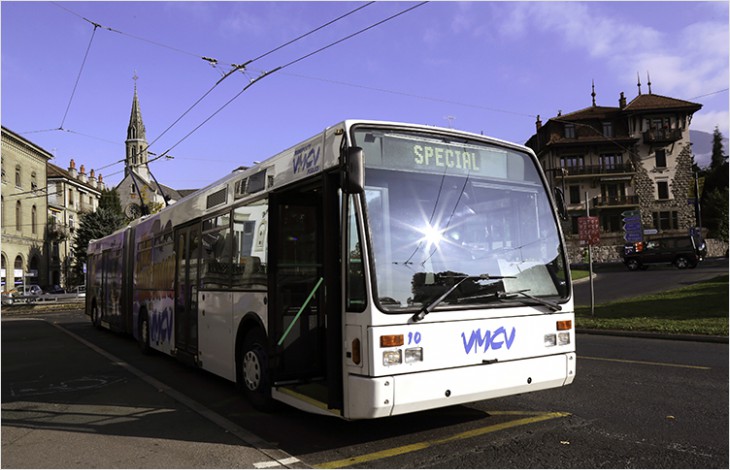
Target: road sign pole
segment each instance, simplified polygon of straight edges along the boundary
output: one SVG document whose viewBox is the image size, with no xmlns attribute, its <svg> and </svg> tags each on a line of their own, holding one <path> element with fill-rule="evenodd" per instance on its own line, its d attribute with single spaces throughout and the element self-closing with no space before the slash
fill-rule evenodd
<svg viewBox="0 0 730 470">
<path fill-rule="evenodd" d="M 591 316 L 594 317 L 594 290 L 593 275 L 592 252 L 592 245 L 590 239 L 587 244 L 588 246 L 589 274 L 590 292 L 590 304 Z M 589 201 L 587 192 L 585 192 L 586 210 L 586 217 L 590 217 Z"/>
</svg>

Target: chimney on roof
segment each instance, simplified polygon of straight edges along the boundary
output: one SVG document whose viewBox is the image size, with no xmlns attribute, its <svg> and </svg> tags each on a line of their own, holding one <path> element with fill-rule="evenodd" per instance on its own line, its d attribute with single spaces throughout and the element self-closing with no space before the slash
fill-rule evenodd
<svg viewBox="0 0 730 470">
<path fill-rule="evenodd" d="M 100 173 L 98 177 L 98 183 L 99 189 L 103 190 L 105 189 L 105 185 L 103 181 L 103 177 L 101 173 Z"/>
<path fill-rule="evenodd" d="M 538 130 L 539 131 L 542 126 L 542 122 L 540 118 L 540 115 L 537 115 L 536 124 L 536 130 Z"/>
<path fill-rule="evenodd" d="M 562 110 L 558 110 L 557 117 L 561 117 L 562 115 Z"/>
<path fill-rule="evenodd" d="M 89 179 L 89 183 L 93 188 L 97 188 L 98 184 L 95 174 L 95 173 L 94 169 L 91 169 L 90 172 Z"/>
<path fill-rule="evenodd" d="M 73 179 L 77 178 L 78 174 L 76 169 L 76 165 L 74 160 L 73 157 L 70 161 L 68 169 L 68 171 L 72 177 Z"/>
<path fill-rule="evenodd" d="M 626 99 L 624 93 L 625 92 L 620 92 L 619 104 L 619 108 L 623 110 L 626 106 Z"/>
<path fill-rule="evenodd" d="M 87 174 L 86 176 L 85 166 L 82 164 L 80 168 L 80 171 L 78 177 L 79 181 L 84 182 L 82 183 L 87 183 L 88 181 Z"/>
</svg>

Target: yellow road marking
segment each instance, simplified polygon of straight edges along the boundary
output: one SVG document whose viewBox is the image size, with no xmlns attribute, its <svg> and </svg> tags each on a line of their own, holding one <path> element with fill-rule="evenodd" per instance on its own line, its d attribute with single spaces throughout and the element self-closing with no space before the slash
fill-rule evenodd
<svg viewBox="0 0 730 470">
<path fill-rule="evenodd" d="M 421 450 L 438 445 L 459 440 L 467 439 L 502 430 L 557 418 L 567 417 L 571 413 L 563 412 L 551 412 L 549 413 L 543 413 L 533 416 L 466 431 L 442 438 L 421 442 L 345 459 L 317 464 L 313 468 L 335 468 L 350 467 L 354 465 L 381 459 L 405 454 Z M 511 412 L 488 412 L 489 414 L 496 415 L 501 414 L 505 415 L 512 414 Z"/>
<path fill-rule="evenodd" d="M 667 363 L 646 361 L 629 360 L 608 358 L 604 358 L 584 356 L 578 356 L 578 359 L 623 363 L 631 364 L 650 365 L 667 367 L 684 368 L 700 370 L 710 370 L 710 367 L 678 364 Z"/>
</svg>

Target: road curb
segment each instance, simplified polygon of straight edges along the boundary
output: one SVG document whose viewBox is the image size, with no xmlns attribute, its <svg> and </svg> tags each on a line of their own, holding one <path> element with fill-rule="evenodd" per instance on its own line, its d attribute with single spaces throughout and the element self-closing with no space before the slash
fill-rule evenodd
<svg viewBox="0 0 730 470">
<path fill-rule="evenodd" d="M 629 337 L 657 339 L 702 342 L 713 343 L 729 343 L 729 336 L 709 335 L 674 334 L 656 332 L 600 329 L 591 329 L 582 328 L 576 329 L 576 333 L 582 334 Z"/>
</svg>

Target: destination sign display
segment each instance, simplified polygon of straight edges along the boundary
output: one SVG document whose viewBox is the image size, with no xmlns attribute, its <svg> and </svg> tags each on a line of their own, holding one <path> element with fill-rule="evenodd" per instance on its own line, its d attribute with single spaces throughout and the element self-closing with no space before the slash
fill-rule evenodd
<svg viewBox="0 0 730 470">
<path fill-rule="evenodd" d="M 508 179 L 518 181 L 539 181 L 536 171 L 527 169 L 531 166 L 527 155 L 495 147 L 465 143 L 451 143 L 405 135 L 383 135 L 379 145 L 364 145 L 366 164 L 373 167 L 399 169 L 442 174 L 457 175 L 488 176 L 492 178 Z"/>
</svg>

